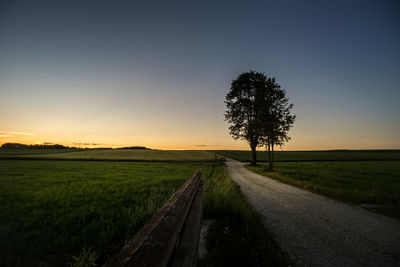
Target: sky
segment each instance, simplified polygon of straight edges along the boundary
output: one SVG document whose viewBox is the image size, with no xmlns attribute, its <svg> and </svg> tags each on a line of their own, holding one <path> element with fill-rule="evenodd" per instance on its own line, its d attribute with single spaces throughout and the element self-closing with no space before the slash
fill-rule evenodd
<svg viewBox="0 0 400 267">
<path fill-rule="evenodd" d="M 0 144 L 7 142 L 34 143 L 56 143 L 73 146 L 99 147 L 144 146 L 161 149 L 250 149 L 245 141 L 235 141 L 229 136 L 228 124 L 224 121 L 225 97 L 231 83 L 240 73 L 252 70 L 263 72 L 277 81 L 286 91 L 297 119 L 289 134 L 292 139 L 281 149 L 288 150 L 352 149 L 400 149 L 400 84 L 400 4 L 396 1 L 306 1 L 103 1 L 99 0 L 71 1 L 0 1 Z"/>
</svg>

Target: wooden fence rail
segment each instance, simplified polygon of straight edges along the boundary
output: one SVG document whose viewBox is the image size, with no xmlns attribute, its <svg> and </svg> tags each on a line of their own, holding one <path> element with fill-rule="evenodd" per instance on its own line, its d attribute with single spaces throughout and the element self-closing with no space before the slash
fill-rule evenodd
<svg viewBox="0 0 400 267">
<path fill-rule="evenodd" d="M 154 216 L 150 220 L 122 249 L 117 256 L 104 266 L 108 267 L 125 266 L 196 266 L 197 262 L 197 255 L 202 215 L 203 187 L 203 183 L 200 172 L 196 172 L 189 180 L 185 182 L 182 186 Z"/>
</svg>

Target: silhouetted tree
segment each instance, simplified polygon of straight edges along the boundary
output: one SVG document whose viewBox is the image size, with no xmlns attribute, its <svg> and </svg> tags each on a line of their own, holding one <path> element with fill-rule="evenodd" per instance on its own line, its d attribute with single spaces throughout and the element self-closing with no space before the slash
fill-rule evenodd
<svg viewBox="0 0 400 267">
<path fill-rule="evenodd" d="M 252 165 L 256 165 L 256 158 L 257 160 L 256 150 L 257 146 L 263 145 L 263 115 L 262 117 L 263 94 L 265 90 L 266 82 L 266 77 L 263 73 L 250 71 L 239 75 L 237 79 L 232 81 L 230 91 L 227 93 L 225 102 L 227 107 L 225 114 L 225 119 L 230 125 L 229 127 L 230 133 L 235 140 L 239 139 L 246 140 L 250 146 L 252 153 Z"/>
<path fill-rule="evenodd" d="M 230 123 L 229 129 L 232 136 L 235 140 L 240 139 L 245 140 L 249 143 L 252 153 L 252 165 L 256 165 L 257 156 L 256 151 L 257 147 L 265 144 L 268 150 L 269 168 L 273 172 L 273 154 L 275 145 L 281 146 L 290 139 L 288 132 L 293 125 L 295 118 L 291 113 L 294 104 L 290 104 L 285 91 L 275 82 L 275 78 L 269 78 L 263 73 L 251 71 L 239 75 L 237 79 L 232 81 L 230 91 L 227 93 L 225 102 L 227 107 L 225 114 L 225 120 Z"/>
<path fill-rule="evenodd" d="M 289 103 L 289 100 L 286 96 L 286 92 L 276 83 L 275 78 L 268 78 L 266 87 L 265 102 L 266 103 L 263 107 L 263 115 L 265 119 L 263 122 L 263 141 L 266 146 L 268 152 L 269 170 L 273 172 L 274 150 L 275 145 L 282 147 L 284 143 L 289 141 L 290 139 L 288 132 L 294 123 L 296 116 L 291 114 L 291 109 L 293 108 L 293 104 Z"/>
</svg>

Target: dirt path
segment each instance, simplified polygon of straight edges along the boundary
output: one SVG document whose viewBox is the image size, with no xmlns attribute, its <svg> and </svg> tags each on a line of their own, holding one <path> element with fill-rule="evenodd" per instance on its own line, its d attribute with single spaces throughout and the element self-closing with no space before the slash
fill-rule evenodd
<svg viewBox="0 0 400 267">
<path fill-rule="evenodd" d="M 228 171 L 234 181 L 238 183 L 252 206 L 261 214 L 268 229 L 273 232 L 280 247 L 289 254 L 291 258 L 301 266 L 400 266 L 400 224 L 397 220 L 369 212 L 361 207 L 353 206 L 338 202 L 298 188 L 281 183 L 266 177 L 254 173 L 245 168 L 243 163 L 227 158 Z"/>
</svg>

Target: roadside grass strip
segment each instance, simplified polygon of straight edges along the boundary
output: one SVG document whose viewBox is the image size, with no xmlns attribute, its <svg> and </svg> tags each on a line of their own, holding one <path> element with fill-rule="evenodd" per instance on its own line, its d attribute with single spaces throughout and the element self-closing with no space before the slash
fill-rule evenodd
<svg viewBox="0 0 400 267">
<path fill-rule="evenodd" d="M 262 218 L 253 210 L 240 190 L 240 188 L 229 176 L 224 165 L 217 164 L 211 177 L 205 180 L 205 204 L 204 219 L 212 218 L 216 221 L 210 228 L 207 239 L 207 245 L 208 253 L 206 257 L 199 262 L 199 266 L 287 266 L 291 265 L 289 259 L 285 253 L 280 250 L 273 237 L 263 225 Z"/>
</svg>

